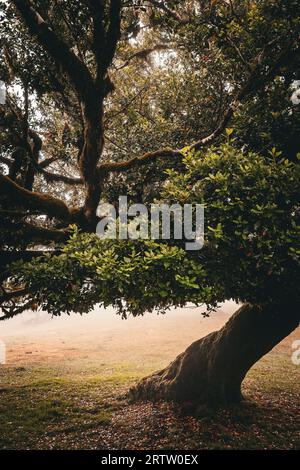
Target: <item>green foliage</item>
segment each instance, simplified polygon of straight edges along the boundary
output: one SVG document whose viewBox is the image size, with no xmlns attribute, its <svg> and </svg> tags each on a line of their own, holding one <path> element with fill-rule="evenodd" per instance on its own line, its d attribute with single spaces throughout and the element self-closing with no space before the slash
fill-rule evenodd
<svg viewBox="0 0 300 470">
<path fill-rule="evenodd" d="M 86 312 L 92 309 L 97 302 L 106 307 L 111 305 L 117 308 L 119 313 L 126 317 L 126 312 L 137 315 L 153 309 L 163 312 L 172 305 L 184 305 L 187 299 L 196 303 L 205 302 L 212 304 L 213 293 L 211 288 L 206 285 L 206 276 L 203 267 L 194 260 L 189 258 L 184 250 L 178 247 L 147 241 L 123 241 L 101 240 L 94 234 L 88 234 L 80 233 L 75 229 L 74 233 L 62 250 L 62 254 L 54 257 L 50 256 L 25 264 L 17 265 L 15 278 L 19 282 L 24 282 L 34 292 L 33 296 L 42 308 L 55 315 L 65 312 Z"/>
<path fill-rule="evenodd" d="M 226 297 L 256 303 L 274 302 L 289 296 L 299 296 L 300 266 L 300 166 L 287 161 L 274 147 L 268 160 L 252 152 L 245 154 L 228 143 L 199 154 L 189 154 L 185 160 L 187 171 L 183 173 L 169 170 L 169 180 L 166 186 L 166 197 L 169 202 L 192 203 L 203 203 L 205 207 L 206 239 L 205 258 L 205 267 L 211 284 L 222 286 Z"/>
<path fill-rule="evenodd" d="M 100 240 L 95 234 L 84 234 L 73 228 L 74 233 L 62 250 L 62 254 L 54 257 L 50 255 L 27 264 L 16 265 L 15 280 L 19 283 L 25 283 L 33 292 L 33 297 L 41 307 L 56 315 L 62 312 L 83 312 L 91 310 L 96 303 L 115 306 L 123 316 L 128 312 L 137 315 L 156 308 L 161 313 L 171 306 L 183 305 L 188 302 L 205 303 L 213 307 L 219 302 L 229 298 L 261 304 L 279 301 L 291 296 L 299 296 L 300 268 L 300 166 L 280 157 L 275 148 L 269 161 L 254 153 L 244 154 L 227 142 L 218 148 L 212 148 L 199 154 L 188 154 L 185 159 L 186 172 L 169 171 L 165 188 L 164 203 L 203 203 L 205 207 L 206 231 L 205 248 L 199 252 L 188 252 L 173 242 L 169 244 L 150 241 L 132 241 Z"/>
</svg>

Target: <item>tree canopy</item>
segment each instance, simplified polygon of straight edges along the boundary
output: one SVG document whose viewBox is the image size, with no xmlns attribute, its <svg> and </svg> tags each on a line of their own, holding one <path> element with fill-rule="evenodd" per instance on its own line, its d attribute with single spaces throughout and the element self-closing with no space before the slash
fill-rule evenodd
<svg viewBox="0 0 300 470">
<path fill-rule="evenodd" d="M 183 305 L 187 302 L 204 303 L 211 307 L 228 298 L 260 304 L 297 294 L 299 279 L 299 105 L 291 99 L 298 87 L 300 18 L 298 1 L 153 1 L 116 1 L 93 0 L 67 1 L 12 0 L 0 2 L 1 48 L 0 78 L 7 86 L 7 102 L 0 106 L 0 234 L 2 294 L 0 298 L 4 320 L 36 304 L 52 313 L 90 310 L 97 303 L 115 305 L 123 315 L 129 312 L 136 315 L 155 308 L 162 311 L 172 305 Z M 101 200 L 115 204 L 120 194 L 126 194 L 132 202 L 174 201 L 184 203 L 204 203 L 206 211 L 206 237 L 204 250 L 188 254 L 177 240 L 171 240 L 169 244 L 152 241 L 120 242 L 99 240 L 94 233 L 98 222 L 97 209 Z"/>
<path fill-rule="evenodd" d="M 15 267 L 14 283 L 27 286 L 29 298 L 34 298 L 45 310 L 57 315 L 64 311 L 70 313 L 74 311 L 82 312 L 90 310 L 97 303 L 115 306 L 121 314 L 137 315 L 153 309 L 164 311 L 171 306 L 183 306 L 188 301 L 213 307 L 219 302 L 231 298 L 240 301 L 263 305 L 298 296 L 300 252 L 299 222 L 300 166 L 274 155 L 268 160 L 254 153 L 244 154 L 227 143 L 216 149 L 212 148 L 206 152 L 190 154 L 184 158 L 185 172 L 170 170 L 163 201 L 205 204 L 206 236 L 204 249 L 196 252 L 184 250 L 177 240 L 170 244 L 142 240 L 132 241 L 101 240 L 94 234 L 79 233 L 76 228 L 62 249 L 62 253 L 56 256 L 49 254 L 42 263 L 40 259 L 24 264 Z"/>
</svg>

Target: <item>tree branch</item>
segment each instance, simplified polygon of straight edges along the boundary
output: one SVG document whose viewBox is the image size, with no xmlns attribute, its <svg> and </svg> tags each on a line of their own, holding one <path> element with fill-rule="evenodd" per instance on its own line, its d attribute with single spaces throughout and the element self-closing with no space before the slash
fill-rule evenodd
<svg viewBox="0 0 300 470">
<path fill-rule="evenodd" d="M 103 0 L 88 0 L 87 2 L 91 13 L 93 25 L 93 51 L 95 55 L 97 66 L 97 78 L 101 77 L 102 73 L 102 63 L 105 51 L 105 30 L 103 25 L 104 19 L 104 4 Z"/>
<path fill-rule="evenodd" d="M 0 162 L 9 166 L 13 164 L 13 160 L 7 157 L 1 156 L 0 157 Z"/>
<path fill-rule="evenodd" d="M 141 166 L 148 163 L 156 161 L 159 158 L 183 158 L 183 152 L 179 150 L 174 150 L 170 148 L 165 148 L 153 152 L 149 152 L 140 157 L 135 157 L 131 159 L 126 161 L 116 162 L 110 162 L 101 164 L 98 168 L 99 174 L 100 177 L 107 173 L 112 172 L 127 171 L 134 167 Z"/>
<path fill-rule="evenodd" d="M 149 3 L 165 12 L 167 15 L 174 19 L 178 22 L 183 25 L 187 25 L 191 22 L 190 18 L 186 15 L 185 17 L 182 16 L 177 12 L 166 5 L 167 2 L 163 1 L 153 0 L 149 0 Z"/>
<path fill-rule="evenodd" d="M 4 314 L 4 315 L 0 317 L 0 321 L 4 321 L 12 318 L 24 312 L 24 311 L 34 307 L 35 303 L 35 300 L 30 299 L 32 300 L 30 300 L 24 304 L 18 307 L 15 306 L 8 308 L 3 305 L 0 304 L 0 308 Z"/>
<path fill-rule="evenodd" d="M 11 300 L 16 298 L 23 297 L 29 293 L 28 289 L 17 289 L 19 290 L 5 292 L 4 294 L 0 296 L 0 305 Z"/>
<path fill-rule="evenodd" d="M 138 51 L 134 53 L 119 67 L 117 67 L 117 70 L 121 70 L 129 65 L 131 61 L 135 59 L 146 60 L 151 53 L 158 51 L 174 49 L 175 48 L 171 46 L 166 44 L 157 44 L 155 46 L 141 50 Z"/>
<path fill-rule="evenodd" d="M 279 69 L 289 60 L 296 56 L 298 52 L 298 47 L 294 48 L 295 44 L 298 46 L 297 40 L 293 37 L 284 48 L 282 48 L 281 53 L 271 68 L 270 66 L 267 75 L 261 75 L 261 69 L 263 62 L 269 51 L 281 38 L 276 38 L 267 44 L 255 59 L 251 65 L 252 72 L 244 85 L 236 94 L 230 105 L 219 124 L 211 134 L 189 146 L 189 149 L 197 151 L 216 140 L 224 131 L 240 104 L 254 92 L 258 92 L 267 82 L 275 76 Z M 149 152 L 140 157 L 136 157 L 126 161 L 116 162 L 104 163 L 98 167 L 99 175 L 111 172 L 126 171 L 134 167 L 141 166 L 159 158 L 171 157 L 182 158 L 185 153 L 181 150 L 167 148 L 153 152 Z"/>
<path fill-rule="evenodd" d="M 106 72 L 107 69 L 111 63 L 113 58 L 116 51 L 117 44 L 120 37 L 121 8 L 121 0 L 110 0 L 109 19 L 109 25 L 106 37 L 106 41 L 105 54 L 103 62 L 104 71 Z"/>
<path fill-rule="evenodd" d="M 37 210 L 52 217 L 65 220 L 70 218 L 71 212 L 65 203 L 61 200 L 49 195 L 30 191 L 23 188 L 6 176 L 0 174 L 0 196 L 6 198 L 10 198 L 10 202 L 18 205 L 18 207 L 23 207 L 29 209 Z"/>
<path fill-rule="evenodd" d="M 44 47 L 55 61 L 59 64 L 67 74 L 70 80 L 80 97 L 85 100 L 89 90 L 94 88 L 93 80 L 89 71 L 85 64 L 71 51 L 67 44 L 58 37 L 51 28 L 41 16 L 31 5 L 30 1 L 26 0 L 12 0 L 12 2 L 15 6 L 32 34 L 37 36 L 39 41 Z"/>
<path fill-rule="evenodd" d="M 288 61 L 293 59 L 298 53 L 298 47 L 294 51 L 293 48 L 295 44 L 298 46 L 298 41 L 293 38 L 286 46 L 282 48 L 281 52 L 272 67 L 268 66 L 268 73 L 264 75 L 261 71 L 264 60 L 273 46 L 278 42 L 280 38 L 276 38 L 269 42 L 258 55 L 250 66 L 252 71 L 243 87 L 238 91 L 236 95 L 215 131 L 208 136 L 194 143 L 190 148 L 197 151 L 204 146 L 212 143 L 215 139 L 221 135 L 232 118 L 239 105 L 252 94 L 259 91 L 261 89 L 273 78 L 281 67 Z"/>
<path fill-rule="evenodd" d="M 59 243 L 68 240 L 69 234 L 67 230 L 50 229 L 31 224 L 23 221 L 20 222 L 5 222 L 3 225 L 4 229 L 8 230 L 16 236 L 24 243 L 34 243 L 47 244 L 50 242 L 55 242 Z"/>
<path fill-rule="evenodd" d="M 44 176 L 45 180 L 50 183 L 55 182 L 60 182 L 73 186 L 78 185 L 82 185 L 84 182 L 82 178 L 72 177 L 56 173 L 53 173 L 43 169 L 40 165 L 37 165 L 36 170 Z"/>
</svg>

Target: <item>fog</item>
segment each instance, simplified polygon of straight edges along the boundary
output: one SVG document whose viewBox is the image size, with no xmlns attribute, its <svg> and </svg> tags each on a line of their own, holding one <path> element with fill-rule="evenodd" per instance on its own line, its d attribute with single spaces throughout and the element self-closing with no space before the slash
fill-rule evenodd
<svg viewBox="0 0 300 470">
<path fill-rule="evenodd" d="M 210 318 L 204 318 L 201 314 L 203 307 L 174 309 L 163 315 L 149 313 L 142 317 L 123 319 L 115 313 L 113 309 L 96 308 L 93 312 L 82 316 L 75 314 L 70 316 L 52 317 L 45 312 L 36 312 L 28 311 L 19 316 L 0 324 L 0 339 L 5 343 L 7 350 L 7 363 L 12 365 L 27 364 L 78 358 L 99 358 L 99 360 L 116 362 L 133 361 L 138 356 L 147 360 L 148 353 L 166 356 L 171 358 L 195 340 L 221 327 L 237 307 L 234 302 L 227 302 L 216 312 L 211 314 Z"/>
</svg>

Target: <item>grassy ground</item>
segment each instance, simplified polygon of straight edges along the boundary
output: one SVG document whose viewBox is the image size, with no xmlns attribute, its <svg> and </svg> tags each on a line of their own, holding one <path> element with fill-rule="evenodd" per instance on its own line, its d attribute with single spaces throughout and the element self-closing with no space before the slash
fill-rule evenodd
<svg viewBox="0 0 300 470">
<path fill-rule="evenodd" d="M 62 360 L 47 365 L 32 363 L 25 367 L 8 365 L 0 367 L 0 449 L 195 449 L 300 449 L 300 426 L 299 399 L 300 395 L 299 368 L 291 363 L 290 342 L 298 338 L 296 334 L 278 347 L 262 360 L 251 371 L 244 382 L 244 393 L 247 399 L 243 405 L 220 411 L 201 410 L 193 413 L 181 410 L 170 404 L 130 403 L 123 397 L 129 386 L 141 377 L 162 365 L 159 358 L 147 363 L 125 364 L 101 363 L 88 357 Z"/>
</svg>

